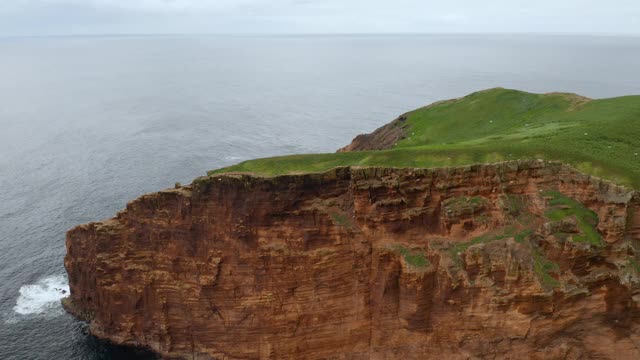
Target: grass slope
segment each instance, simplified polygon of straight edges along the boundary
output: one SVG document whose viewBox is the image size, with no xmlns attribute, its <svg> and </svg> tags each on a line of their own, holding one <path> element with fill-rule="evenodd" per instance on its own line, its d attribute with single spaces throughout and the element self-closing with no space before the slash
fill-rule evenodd
<svg viewBox="0 0 640 360">
<path fill-rule="evenodd" d="M 562 161 L 572 165 L 581 171 L 640 189 L 640 96 L 630 96 L 606 99 L 593 100 L 570 94 L 555 93 L 549 94 L 535 94 L 514 90 L 497 88 L 474 93 L 463 98 L 440 102 L 408 113 L 408 125 L 407 138 L 399 142 L 391 150 L 341 153 L 298 155 L 251 160 L 226 168 L 210 171 L 210 175 L 228 172 L 249 172 L 265 175 L 274 175 L 328 170 L 333 167 L 350 165 L 404 167 L 431 167 L 454 166 L 485 162 L 494 162 L 514 159 L 537 158 Z"/>
</svg>

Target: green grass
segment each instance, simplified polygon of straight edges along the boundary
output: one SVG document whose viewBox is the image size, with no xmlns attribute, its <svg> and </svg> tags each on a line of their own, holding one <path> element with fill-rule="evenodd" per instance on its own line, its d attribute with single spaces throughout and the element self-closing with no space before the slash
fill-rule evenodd
<svg viewBox="0 0 640 360">
<path fill-rule="evenodd" d="M 516 226 L 509 226 L 504 228 L 502 233 L 494 234 L 488 234 L 477 237 L 466 243 L 460 243 L 453 245 L 449 251 L 454 261 L 460 265 L 462 264 L 461 255 L 470 247 L 474 245 L 505 239 L 511 237 L 518 243 L 523 244 L 534 234 L 534 230 L 527 228 L 518 230 Z M 537 247 L 531 245 L 534 269 L 535 274 L 536 274 L 545 288 L 555 288 L 560 286 L 560 282 L 550 274 L 556 272 L 560 269 L 557 264 L 550 261 L 544 255 Z"/>
<path fill-rule="evenodd" d="M 470 241 L 465 243 L 458 243 L 452 246 L 450 250 L 449 250 L 452 257 L 456 262 L 461 263 L 461 254 L 465 252 L 470 247 L 474 245 L 505 239 L 513 237 L 516 242 L 522 244 L 534 234 L 534 230 L 527 228 L 518 230 L 517 226 L 511 225 L 502 229 L 502 232 L 487 234 L 474 238 Z"/>
<path fill-rule="evenodd" d="M 514 195 L 510 194 L 504 194 L 501 198 L 501 202 L 502 206 L 506 209 L 508 214 L 513 217 L 517 218 L 522 215 L 526 208 L 526 204 L 523 196 Z"/>
<path fill-rule="evenodd" d="M 631 268 L 637 273 L 640 274 L 640 264 L 635 258 L 631 257 L 628 258 L 628 263 Z"/>
<path fill-rule="evenodd" d="M 333 212 L 329 214 L 334 223 L 340 226 L 350 226 L 351 224 L 347 216 L 343 214 L 335 213 L 337 212 Z"/>
<path fill-rule="evenodd" d="M 596 228 L 599 220 L 597 214 L 586 208 L 580 203 L 555 191 L 549 191 L 542 194 L 551 198 L 549 204 L 552 208 L 545 213 L 545 216 L 552 221 L 561 221 L 566 218 L 571 216 L 575 216 L 579 228 L 582 234 L 572 236 L 573 241 L 578 242 L 591 244 L 595 246 L 603 246 L 604 243 Z"/>
<path fill-rule="evenodd" d="M 401 245 L 396 245 L 393 249 L 402 255 L 406 263 L 413 267 L 418 268 L 423 268 L 429 266 L 430 264 L 428 260 L 424 255 L 422 251 L 416 250 L 410 250 L 406 248 Z"/>
<path fill-rule="evenodd" d="M 493 237 L 486 235 L 473 238 L 471 241 L 464 243 L 458 243 L 453 246 L 450 251 L 453 257 L 459 259 L 461 254 L 465 252 L 471 246 L 492 241 L 498 239 L 495 237 Z"/>
<path fill-rule="evenodd" d="M 463 196 L 461 197 L 456 197 L 450 198 L 445 200 L 442 205 L 445 211 L 453 216 L 458 216 L 461 214 L 473 214 L 477 211 L 487 205 L 487 200 L 483 198 L 479 197 L 467 197 Z"/>
<path fill-rule="evenodd" d="M 534 271 L 537 275 L 541 281 L 544 286 L 548 288 L 555 288 L 560 286 L 560 282 L 558 280 L 551 276 L 550 272 L 557 272 L 559 269 L 558 265 L 548 260 L 540 250 L 534 247 L 532 250 L 534 262 Z"/>
<path fill-rule="evenodd" d="M 530 229 L 524 229 L 524 230 L 518 233 L 514 236 L 514 240 L 519 243 L 524 243 L 525 241 L 526 240 L 534 234 L 534 231 Z"/>
<path fill-rule="evenodd" d="M 640 187 L 640 95 L 596 100 L 583 99 L 571 94 L 536 94 L 506 89 L 493 89 L 472 94 L 460 99 L 442 102 L 407 113 L 407 137 L 390 150 L 344 153 L 298 155 L 252 160 L 222 169 L 214 170 L 210 174 L 229 172 L 249 172 L 264 175 L 322 171 L 338 166 L 352 165 L 402 167 L 434 167 L 455 166 L 515 159 L 538 158 L 563 161 L 584 172 L 636 188 Z"/>
</svg>

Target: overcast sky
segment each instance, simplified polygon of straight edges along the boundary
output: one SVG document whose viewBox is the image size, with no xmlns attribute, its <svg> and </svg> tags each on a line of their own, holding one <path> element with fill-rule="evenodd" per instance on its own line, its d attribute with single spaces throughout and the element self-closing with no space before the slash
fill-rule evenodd
<svg viewBox="0 0 640 360">
<path fill-rule="evenodd" d="M 85 34 L 223 33 L 249 34 L 272 33 L 461 33 L 493 32 L 624 34 L 640 35 L 640 0 L 377 0 L 0 0 L 0 36 L 20 35 Z"/>
</svg>

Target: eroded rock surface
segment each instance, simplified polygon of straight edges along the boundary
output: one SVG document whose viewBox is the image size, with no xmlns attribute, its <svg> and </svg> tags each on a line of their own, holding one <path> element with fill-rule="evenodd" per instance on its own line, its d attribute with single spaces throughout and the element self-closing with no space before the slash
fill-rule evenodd
<svg viewBox="0 0 640 360">
<path fill-rule="evenodd" d="M 538 161 L 522 161 L 447 169 L 339 168 L 325 173 L 264 178 L 239 174 L 199 178 L 189 186 L 141 196 L 111 220 L 78 226 L 68 232 L 66 264 L 72 295 L 64 302 L 68 311 L 91 322 L 91 334 L 122 344 L 147 346 L 166 357 L 190 359 L 449 359 L 503 358 L 542 359 L 640 359 L 640 328 L 639 324 L 640 276 L 637 248 L 640 237 L 640 198 L 634 192 L 579 173 L 561 164 Z"/>
<path fill-rule="evenodd" d="M 389 149 L 396 145 L 398 141 L 402 140 L 406 137 L 406 133 L 408 126 L 406 123 L 407 119 L 407 115 L 402 115 L 393 121 L 377 129 L 373 132 L 368 134 L 361 134 L 354 138 L 350 144 L 338 150 L 337 152 L 365 151 L 378 150 L 384 150 Z"/>
</svg>

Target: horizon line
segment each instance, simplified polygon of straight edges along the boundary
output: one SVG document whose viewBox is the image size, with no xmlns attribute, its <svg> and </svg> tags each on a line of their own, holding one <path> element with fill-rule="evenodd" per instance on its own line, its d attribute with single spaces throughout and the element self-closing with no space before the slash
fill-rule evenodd
<svg viewBox="0 0 640 360">
<path fill-rule="evenodd" d="M 344 36 L 453 36 L 457 35 L 472 36 L 502 35 L 517 36 L 561 36 L 584 37 L 640 37 L 640 33 L 607 33 L 565 32 L 325 32 L 275 33 L 217 33 L 213 32 L 165 33 L 81 33 L 75 34 L 71 33 L 67 34 L 22 34 L 0 35 L 0 39 L 23 38 L 49 38 L 92 37 L 163 37 L 174 36 L 178 37 L 187 36 L 212 36 L 245 37 L 314 37 L 333 36 L 337 37 Z"/>
</svg>

